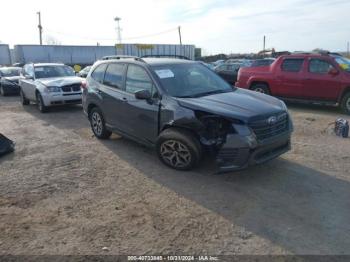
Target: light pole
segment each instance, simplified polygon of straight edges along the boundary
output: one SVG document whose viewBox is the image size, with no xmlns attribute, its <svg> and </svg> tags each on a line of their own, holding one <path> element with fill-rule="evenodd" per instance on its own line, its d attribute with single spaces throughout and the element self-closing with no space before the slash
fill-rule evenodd
<svg viewBox="0 0 350 262">
<path fill-rule="evenodd" d="M 39 21 L 38 27 L 39 31 L 39 35 L 40 45 L 42 45 L 42 32 L 41 17 L 41 12 L 39 12 L 41 11 L 37 12 Z"/>
<path fill-rule="evenodd" d="M 115 21 L 117 22 L 117 28 L 116 26 L 118 41 L 120 45 L 122 41 L 121 37 L 121 33 L 120 22 L 121 18 L 119 17 L 115 17 L 114 20 Z"/>
</svg>

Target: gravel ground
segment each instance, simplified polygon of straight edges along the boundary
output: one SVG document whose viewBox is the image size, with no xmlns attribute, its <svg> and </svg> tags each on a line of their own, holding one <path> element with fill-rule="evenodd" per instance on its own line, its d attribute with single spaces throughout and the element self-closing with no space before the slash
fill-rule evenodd
<svg viewBox="0 0 350 262">
<path fill-rule="evenodd" d="M 16 142 L 16 152 L 0 159 L 0 254 L 72 254 L 76 255 L 83 254 L 209 254 L 213 255 L 228 254 L 350 254 L 350 139 L 340 139 L 333 134 L 331 124 L 340 114 L 336 109 L 290 105 L 290 110 L 294 121 L 293 150 L 282 157 L 260 166 L 253 167 L 241 172 L 217 175 L 212 161 L 204 161 L 202 166 L 192 172 L 180 172 L 169 169 L 161 164 L 153 151 L 114 134 L 110 140 L 100 141 L 94 138 L 80 106 L 53 109 L 48 114 L 40 114 L 34 104 L 23 108 L 19 103 L 19 97 L 0 97 L 1 132 Z"/>
</svg>

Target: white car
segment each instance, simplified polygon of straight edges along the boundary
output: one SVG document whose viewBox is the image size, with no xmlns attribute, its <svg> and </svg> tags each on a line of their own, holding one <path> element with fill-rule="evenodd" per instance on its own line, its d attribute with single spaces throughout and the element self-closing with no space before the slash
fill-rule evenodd
<svg viewBox="0 0 350 262">
<path fill-rule="evenodd" d="M 70 104 L 81 104 L 82 98 L 82 94 L 81 87 L 83 79 L 76 76 L 73 69 L 67 65 L 55 63 L 42 63 L 34 64 L 33 63 L 24 65 L 21 74 L 19 82 L 20 88 L 21 101 L 23 105 L 28 105 L 32 101 L 36 103 L 40 111 L 44 113 L 48 110 L 48 107 L 52 106 Z"/>
</svg>

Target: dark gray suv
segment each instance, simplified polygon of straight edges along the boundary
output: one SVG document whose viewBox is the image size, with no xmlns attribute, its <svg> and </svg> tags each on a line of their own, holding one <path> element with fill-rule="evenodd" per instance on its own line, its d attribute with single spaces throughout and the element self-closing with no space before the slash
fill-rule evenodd
<svg viewBox="0 0 350 262">
<path fill-rule="evenodd" d="M 93 133 L 100 139 L 107 139 L 114 132 L 148 146 L 155 147 L 161 161 L 168 166 L 180 170 L 188 170 L 198 164 L 203 154 L 210 154 L 214 156 L 221 172 L 241 169 L 253 164 L 263 163 L 278 156 L 290 150 L 290 140 L 292 129 L 292 121 L 283 102 L 270 96 L 247 90 L 233 88 L 212 71 L 198 62 L 177 59 L 159 58 L 147 58 L 143 59 L 130 57 L 96 62 L 90 71 L 83 89 L 83 108 L 90 121 Z"/>
</svg>

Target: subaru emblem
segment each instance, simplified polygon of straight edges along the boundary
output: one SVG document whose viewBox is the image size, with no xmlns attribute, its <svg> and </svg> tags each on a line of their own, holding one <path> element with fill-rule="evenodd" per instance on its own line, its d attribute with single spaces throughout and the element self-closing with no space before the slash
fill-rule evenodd
<svg viewBox="0 0 350 262">
<path fill-rule="evenodd" d="M 272 125 L 276 123 L 277 121 L 277 117 L 276 116 L 272 116 L 268 118 L 267 123 L 270 125 Z"/>
</svg>

